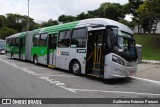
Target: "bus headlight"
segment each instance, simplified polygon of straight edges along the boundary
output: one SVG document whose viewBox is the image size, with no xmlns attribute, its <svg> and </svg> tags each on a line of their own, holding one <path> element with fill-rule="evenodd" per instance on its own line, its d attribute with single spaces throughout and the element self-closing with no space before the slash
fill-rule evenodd
<svg viewBox="0 0 160 107">
<path fill-rule="evenodd" d="M 116 56 L 113 55 L 112 58 L 113 63 L 114 62 L 125 66 L 125 62 L 120 58 Z"/>
</svg>

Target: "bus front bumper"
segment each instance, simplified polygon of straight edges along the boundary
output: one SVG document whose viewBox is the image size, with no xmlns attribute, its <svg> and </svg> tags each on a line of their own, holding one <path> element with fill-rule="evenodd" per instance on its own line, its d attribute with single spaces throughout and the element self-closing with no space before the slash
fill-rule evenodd
<svg viewBox="0 0 160 107">
<path fill-rule="evenodd" d="M 118 55 L 114 54 L 115 53 L 111 53 L 105 56 L 104 76 L 104 80 L 105 79 L 120 78 L 132 76 L 136 75 L 137 69 L 137 62 L 133 61 L 132 62 L 128 62 L 123 58 Z"/>
<path fill-rule="evenodd" d="M 136 74 L 137 69 L 137 65 L 136 62 L 127 62 L 125 65 L 125 66 L 118 64 L 114 62 L 112 62 L 112 69 L 110 75 L 111 73 L 110 77 L 111 75 L 111 78 L 118 78 L 116 77 L 122 78 L 120 77 L 124 78 L 123 77 L 135 76 Z"/>
</svg>

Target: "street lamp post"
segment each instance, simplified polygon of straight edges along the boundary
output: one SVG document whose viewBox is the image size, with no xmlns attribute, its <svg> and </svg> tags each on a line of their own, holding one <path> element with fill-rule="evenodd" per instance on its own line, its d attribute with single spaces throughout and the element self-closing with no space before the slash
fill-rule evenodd
<svg viewBox="0 0 160 107">
<path fill-rule="evenodd" d="M 27 31 L 29 31 L 29 0 L 28 1 L 28 18 L 27 27 Z"/>
</svg>

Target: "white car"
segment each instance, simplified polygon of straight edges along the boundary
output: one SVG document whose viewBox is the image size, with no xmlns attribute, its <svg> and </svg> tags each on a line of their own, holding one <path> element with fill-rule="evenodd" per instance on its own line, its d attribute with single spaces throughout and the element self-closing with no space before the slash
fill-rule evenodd
<svg viewBox="0 0 160 107">
<path fill-rule="evenodd" d="M 1 45 L 0 48 L 0 54 L 5 54 L 5 50 Z"/>
</svg>

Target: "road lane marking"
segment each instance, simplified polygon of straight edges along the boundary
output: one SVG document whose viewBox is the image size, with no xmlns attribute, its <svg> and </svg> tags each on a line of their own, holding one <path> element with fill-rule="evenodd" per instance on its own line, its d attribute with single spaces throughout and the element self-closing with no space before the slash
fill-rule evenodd
<svg viewBox="0 0 160 107">
<path fill-rule="evenodd" d="M 12 62 L 10 63 L 19 64 L 25 64 L 27 63 L 22 63 L 24 62 L 20 63 L 19 62 L 17 63 Z"/>
<path fill-rule="evenodd" d="M 146 93 L 132 92 L 128 92 L 124 91 L 126 92 L 122 91 L 112 91 L 98 90 L 94 90 L 82 89 L 78 89 L 70 88 L 74 91 L 78 91 L 87 92 L 96 92 L 109 93 L 123 94 L 128 94 L 141 95 L 145 95 L 156 96 L 160 96 L 160 94 Z"/>
<path fill-rule="evenodd" d="M 64 87 L 65 86 L 60 86 L 60 87 L 70 91 L 74 93 L 76 93 L 76 91 L 70 88 Z"/>
<path fill-rule="evenodd" d="M 130 76 L 131 78 L 144 81 L 147 82 L 154 83 L 152 84 L 160 85 L 160 81 L 157 81 L 148 79 L 136 77 Z"/>
<path fill-rule="evenodd" d="M 44 68 L 32 67 L 23 67 L 26 68 L 37 69 L 46 69 L 48 68 Z"/>
<path fill-rule="evenodd" d="M 45 80 L 58 86 L 71 92 L 76 93 L 77 91 L 88 92 L 96 92 L 109 93 L 113 93 L 124 94 L 128 94 L 141 95 L 145 95 L 156 96 L 160 96 L 160 94 L 146 93 L 133 92 L 119 91 L 112 91 L 98 90 L 81 89 L 79 89 L 69 88 L 65 87 L 65 84 L 50 78 L 50 77 L 37 75 L 37 77 L 38 77 Z M 29 70 L 26 68 L 17 67 L 19 66 L 15 64 L 7 61 L 6 60 L 2 60 L 0 57 L 0 60 L 12 66 L 13 67 L 14 67 L 23 71 L 32 75 L 35 75 L 36 77 L 36 73 L 33 71 Z M 159 81 L 149 80 L 150 82 L 154 82 L 159 84 L 160 83 Z M 147 80 L 149 79 L 147 79 L 137 78 L 136 76 L 136 79 Z"/>
<path fill-rule="evenodd" d="M 20 70 L 25 72 L 26 73 L 27 73 L 40 78 L 40 79 L 45 80 L 50 83 L 54 84 L 59 87 L 74 93 L 76 93 L 76 91 L 72 90 L 72 89 L 65 87 L 65 83 L 63 83 L 54 79 L 49 78 L 51 77 L 44 76 L 40 76 L 36 75 L 38 76 L 34 75 L 37 74 L 33 71 L 23 67 L 19 67 L 19 66 L 11 62 L 4 60 L 0 58 L 0 62 L 1 61 L 7 64 Z"/>
<path fill-rule="evenodd" d="M 76 77 L 78 76 L 74 76 L 64 75 L 54 75 L 50 74 L 52 75 L 48 74 L 33 74 L 37 76 L 42 76 L 55 77 Z"/>
</svg>

